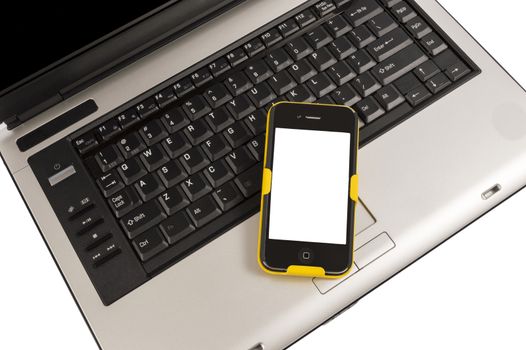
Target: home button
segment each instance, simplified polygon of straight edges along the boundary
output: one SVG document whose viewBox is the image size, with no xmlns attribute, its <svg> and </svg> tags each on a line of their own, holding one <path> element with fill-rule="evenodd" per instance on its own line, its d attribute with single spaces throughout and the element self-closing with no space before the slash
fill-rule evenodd
<svg viewBox="0 0 526 350">
<path fill-rule="evenodd" d="M 298 255 L 300 261 L 303 263 L 311 263 L 313 259 L 314 256 L 312 250 L 307 248 L 301 248 Z"/>
</svg>

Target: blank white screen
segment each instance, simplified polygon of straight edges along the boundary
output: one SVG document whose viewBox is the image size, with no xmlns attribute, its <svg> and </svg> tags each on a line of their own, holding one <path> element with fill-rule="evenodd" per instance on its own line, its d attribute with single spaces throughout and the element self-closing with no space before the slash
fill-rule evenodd
<svg viewBox="0 0 526 350">
<path fill-rule="evenodd" d="M 351 133 L 276 128 L 275 132 L 269 227 L 269 239 L 336 244 L 346 244 L 347 239 L 347 214 L 348 204 L 350 144 Z"/>
</svg>

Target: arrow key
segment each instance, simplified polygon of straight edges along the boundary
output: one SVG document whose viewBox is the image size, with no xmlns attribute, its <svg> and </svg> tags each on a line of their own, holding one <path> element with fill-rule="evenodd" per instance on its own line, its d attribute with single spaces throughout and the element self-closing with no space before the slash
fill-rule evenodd
<svg viewBox="0 0 526 350">
<path fill-rule="evenodd" d="M 409 92 L 406 96 L 407 99 L 413 107 L 414 107 L 425 101 L 427 99 L 433 95 L 429 92 L 429 90 L 423 85 L 421 85 Z"/>
</svg>

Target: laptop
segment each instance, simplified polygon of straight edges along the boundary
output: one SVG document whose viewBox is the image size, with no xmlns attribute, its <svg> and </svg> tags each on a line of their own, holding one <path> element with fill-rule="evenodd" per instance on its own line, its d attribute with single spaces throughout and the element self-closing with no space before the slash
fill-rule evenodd
<svg viewBox="0 0 526 350">
<path fill-rule="evenodd" d="M 435 0 L 345 0 L 323 1 L 220 0 L 149 2 L 133 9 L 112 9 L 93 2 L 84 12 L 74 8 L 36 13 L 23 29 L 11 30 L 10 46 L 19 56 L 7 56 L 0 95 L 0 119 L 7 126 L 0 131 L 0 153 L 97 342 L 101 349 L 283 349 L 354 304 L 362 297 L 513 194 L 526 184 L 526 96 L 522 89 Z M 361 183 L 356 223 L 355 262 L 349 276 L 339 280 L 273 277 L 260 272 L 256 257 L 262 146 L 266 112 L 276 100 L 346 104 L 357 111 L 361 121 L 359 164 Z M 32 55 L 32 63 L 15 65 L 21 54 Z"/>
</svg>

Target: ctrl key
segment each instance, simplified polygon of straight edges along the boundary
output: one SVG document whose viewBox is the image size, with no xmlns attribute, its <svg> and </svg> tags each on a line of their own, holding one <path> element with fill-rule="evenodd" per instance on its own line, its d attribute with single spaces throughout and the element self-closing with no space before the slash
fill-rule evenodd
<svg viewBox="0 0 526 350">
<path fill-rule="evenodd" d="M 168 247 L 168 243 L 164 239 L 161 233 L 158 228 L 152 228 L 139 236 L 133 240 L 133 245 L 139 256 L 142 261 L 146 261 L 163 250 Z"/>
<path fill-rule="evenodd" d="M 115 243 L 111 242 L 109 243 L 98 250 L 91 255 L 91 261 L 94 266 L 97 267 L 106 262 L 117 255 L 121 252 L 121 250 Z"/>
</svg>

